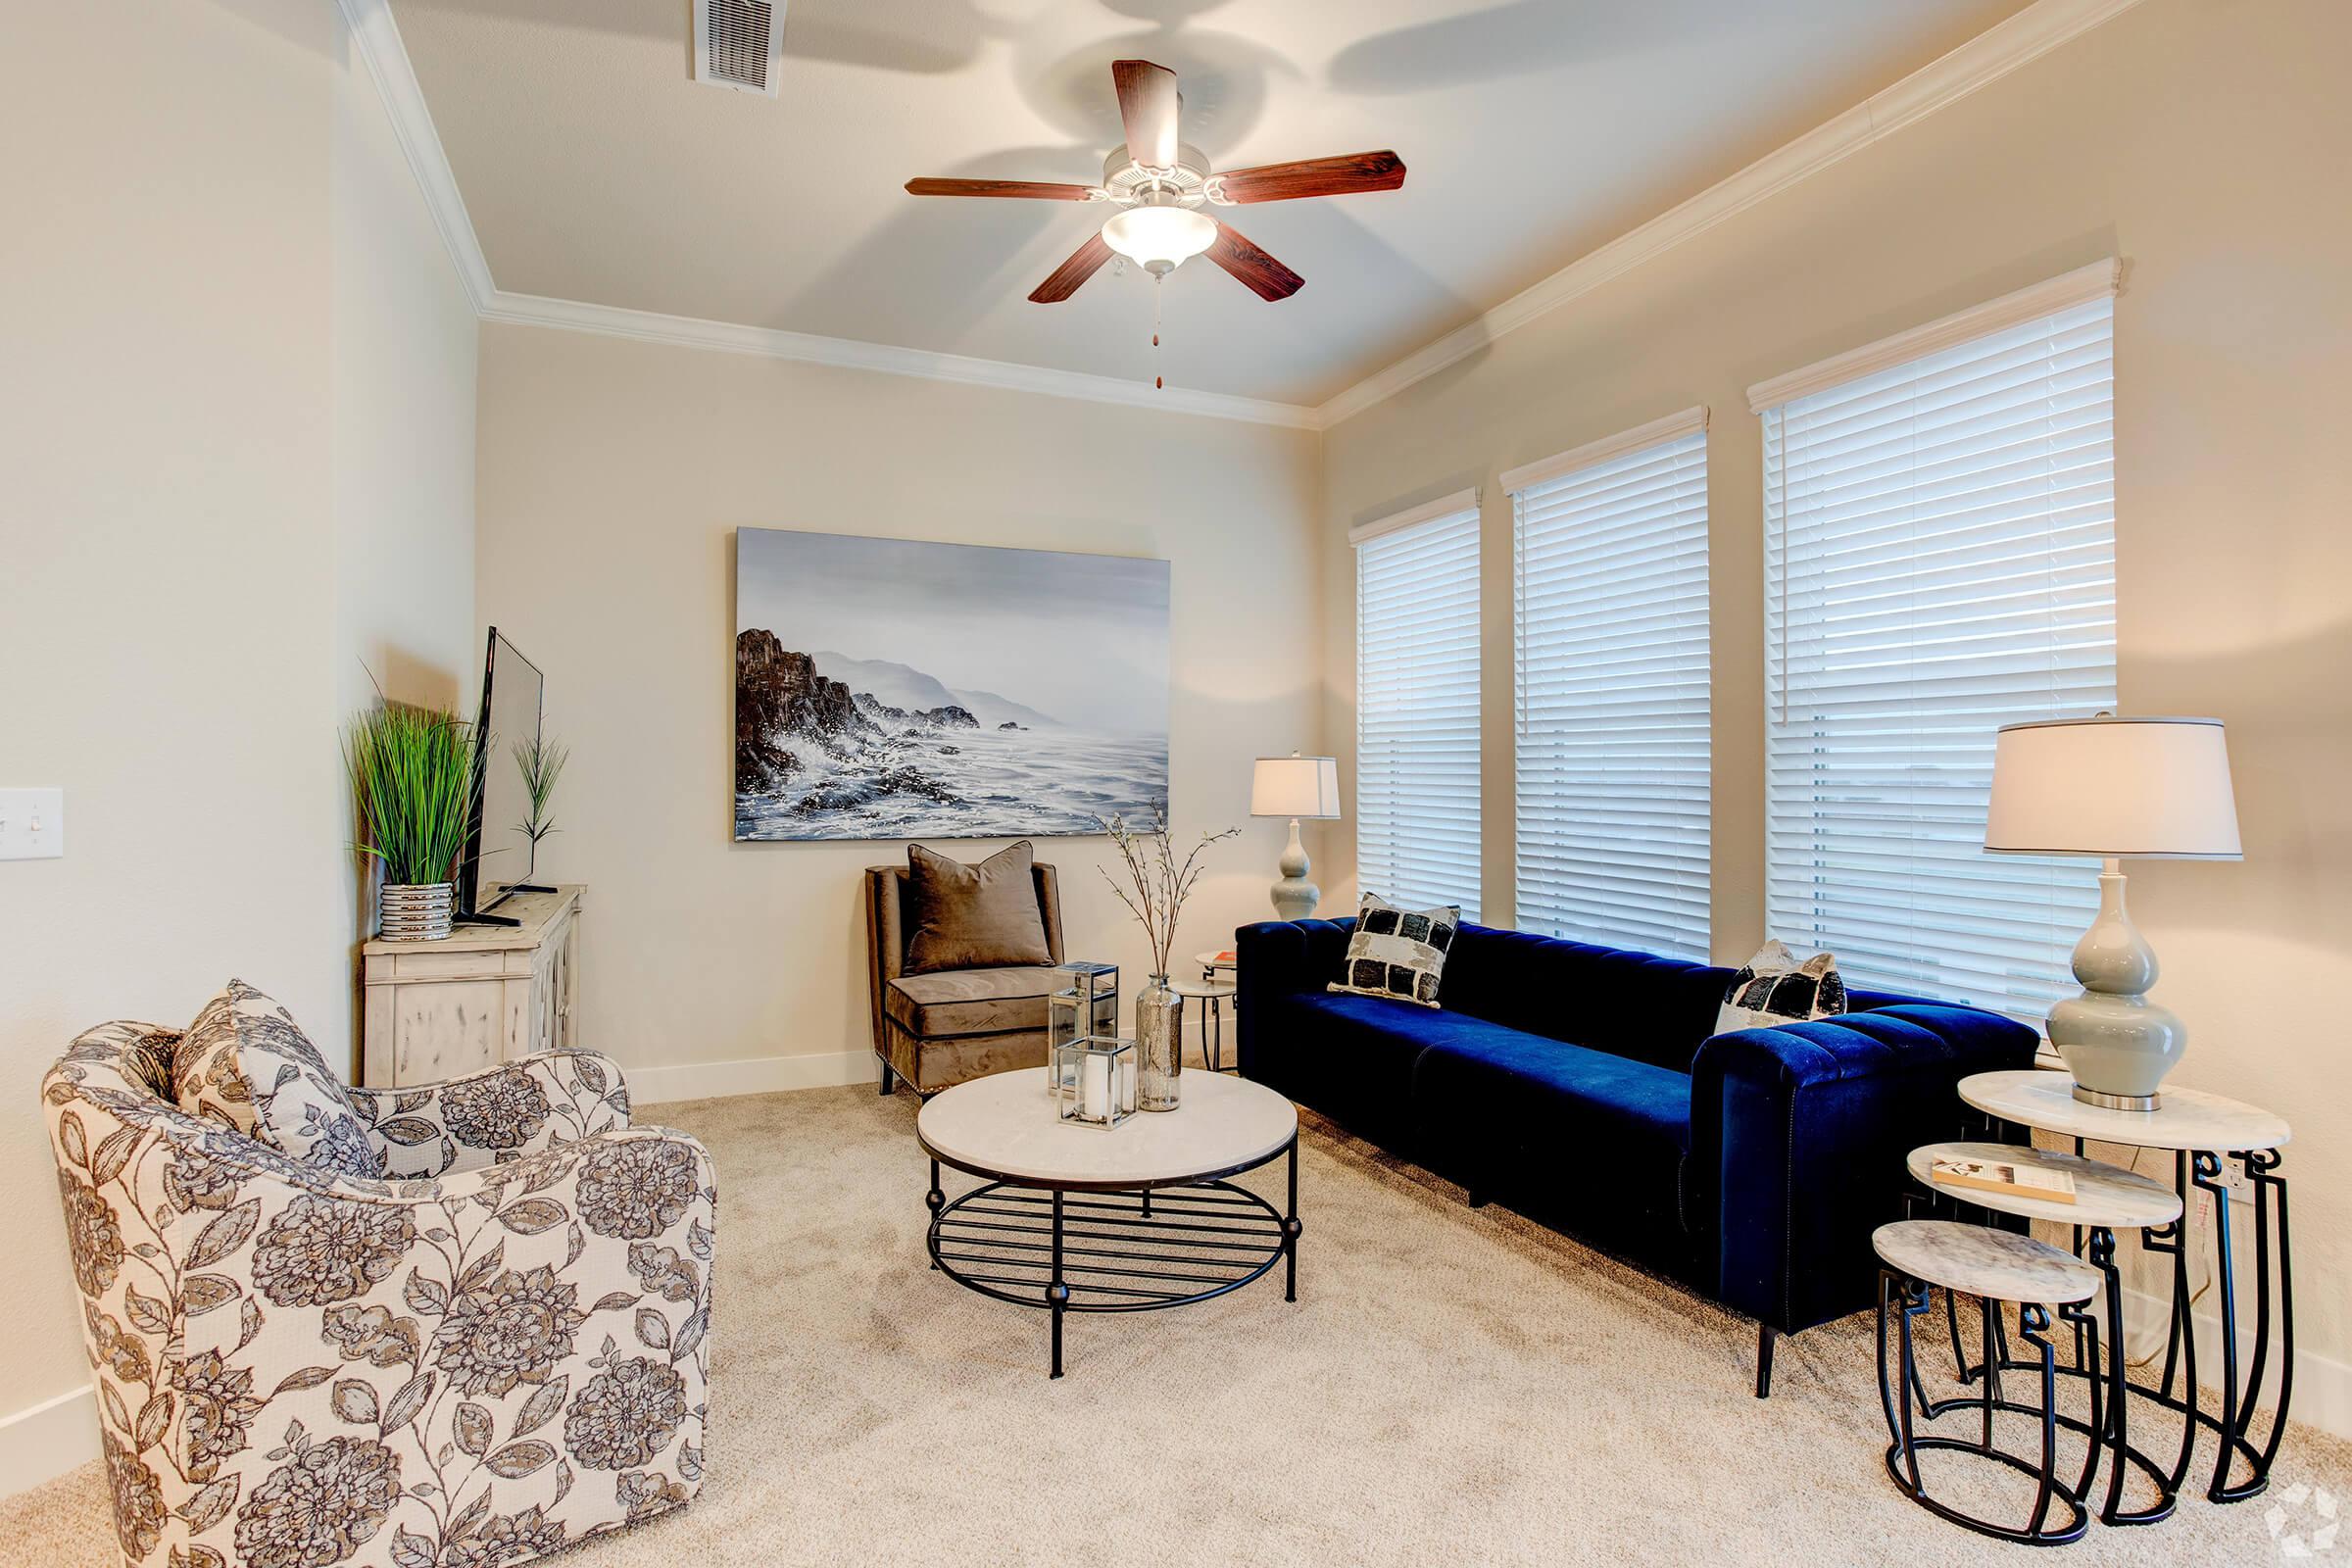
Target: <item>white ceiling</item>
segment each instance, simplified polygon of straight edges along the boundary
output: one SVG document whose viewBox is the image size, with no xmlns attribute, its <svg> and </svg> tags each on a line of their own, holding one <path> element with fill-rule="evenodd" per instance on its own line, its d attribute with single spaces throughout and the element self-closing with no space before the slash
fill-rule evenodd
<svg viewBox="0 0 2352 1568">
<path fill-rule="evenodd" d="M 497 285 L 507 291 L 1148 381 L 1152 284 L 1141 271 L 1101 272 L 1068 303 L 1040 307 L 1024 297 L 1098 225 L 1102 212 L 1070 204 L 910 198 L 901 188 L 914 174 L 1093 182 L 1121 135 L 1107 63 L 1131 55 L 1167 64 L 1182 75 L 1185 136 L 1222 169 L 1389 147 L 1411 171 L 1401 191 L 1245 207 L 1222 216 L 1308 280 L 1295 299 L 1268 305 L 1203 260 L 1186 264 L 1164 286 L 1168 385 L 1313 406 L 2023 8 L 2025 0 L 791 0 L 777 101 L 692 82 L 688 0 L 394 0 L 395 17 Z"/>
</svg>

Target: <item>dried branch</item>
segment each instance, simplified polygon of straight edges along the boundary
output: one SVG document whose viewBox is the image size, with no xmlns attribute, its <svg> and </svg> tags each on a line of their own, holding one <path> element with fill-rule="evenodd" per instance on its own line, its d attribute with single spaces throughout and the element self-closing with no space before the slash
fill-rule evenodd
<svg viewBox="0 0 2352 1568">
<path fill-rule="evenodd" d="M 1130 913 L 1144 926 L 1155 976 L 1165 977 L 1170 971 L 1174 940 L 1182 909 L 1205 868 L 1199 860 L 1210 844 L 1238 835 L 1238 827 L 1203 833 L 1180 864 L 1175 858 L 1167 822 L 1155 808 L 1152 828 L 1144 832 L 1129 827 L 1120 815 L 1099 819 L 1119 852 L 1125 870 L 1126 886 L 1104 866 L 1097 867 Z"/>
</svg>

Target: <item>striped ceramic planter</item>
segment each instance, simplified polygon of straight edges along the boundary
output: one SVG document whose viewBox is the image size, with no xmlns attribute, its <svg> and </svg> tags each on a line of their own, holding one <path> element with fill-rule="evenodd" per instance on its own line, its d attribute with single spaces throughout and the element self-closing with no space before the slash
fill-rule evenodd
<svg viewBox="0 0 2352 1568">
<path fill-rule="evenodd" d="M 454 902 L 454 884 L 443 882 L 423 885 L 386 884 L 380 890 L 380 937 L 388 941 L 438 941 L 451 936 Z"/>
</svg>

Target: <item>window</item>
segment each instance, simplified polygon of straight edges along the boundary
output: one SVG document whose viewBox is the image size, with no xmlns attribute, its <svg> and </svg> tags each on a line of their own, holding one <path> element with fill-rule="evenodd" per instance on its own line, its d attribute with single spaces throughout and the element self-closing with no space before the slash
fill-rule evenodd
<svg viewBox="0 0 2352 1568">
<path fill-rule="evenodd" d="M 1515 515 L 1517 925 L 1523 930 L 1707 961 L 1710 930 L 1710 686 L 1705 409 L 1696 409 L 1502 476 Z"/>
<path fill-rule="evenodd" d="M 2080 863 L 1987 856 L 1981 851 L 1997 726 L 2015 720 L 2089 713 L 2115 706 L 2111 261 L 1750 391 L 1765 436 L 1767 641 L 1767 913 L 1773 935 L 1836 951 L 1853 982 L 1974 1003 L 2033 1021 L 2071 990 L 2068 954 L 2097 905 L 2093 880 Z"/>
<path fill-rule="evenodd" d="M 1477 920 L 1480 884 L 1480 813 L 1479 514 L 1475 493 L 1467 492 L 1353 532 L 1358 569 L 1356 822 L 1359 887 L 1409 907 L 1458 904 L 1466 920 Z"/>
</svg>

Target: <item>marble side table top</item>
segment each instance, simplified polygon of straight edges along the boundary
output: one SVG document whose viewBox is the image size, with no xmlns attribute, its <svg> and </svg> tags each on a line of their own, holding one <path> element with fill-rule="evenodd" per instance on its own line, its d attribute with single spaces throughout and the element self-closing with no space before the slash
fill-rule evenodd
<svg viewBox="0 0 2352 1568">
<path fill-rule="evenodd" d="M 2150 1111 L 2122 1110 L 2082 1103 L 2073 1098 L 2071 1076 L 2063 1071 L 2025 1069 L 1975 1074 L 1960 1080 L 1958 1094 L 1971 1106 L 2015 1124 L 2096 1141 L 2160 1150 L 2221 1152 L 2274 1150 L 2287 1144 L 2291 1132 L 2284 1119 L 2251 1104 L 2195 1090 L 2165 1086 L 2160 1108 Z"/>
<path fill-rule="evenodd" d="M 1957 1142 L 1923 1146 L 1906 1156 L 1911 1176 L 1936 1194 L 1992 1210 L 2036 1219 L 2118 1230 L 2162 1226 L 2180 1216 L 2182 1207 L 2178 1194 L 2169 1186 L 2121 1167 L 2066 1153 L 1992 1143 Z M 2076 1201 L 2072 1203 L 1934 1182 L 1930 1170 L 1937 1159 L 1997 1161 L 2067 1173 L 2076 1181 Z"/>
<path fill-rule="evenodd" d="M 2013 1233 L 1950 1221 L 1911 1220 L 1881 1226 L 1872 1241 L 1880 1258 L 1916 1280 L 1978 1297 L 2009 1301 L 2066 1304 L 2088 1299 L 2101 1286 L 2100 1271 L 2053 1247 Z"/>
<path fill-rule="evenodd" d="M 1173 976 L 1168 983 L 1170 989 L 1180 997 L 1216 1000 L 1231 998 L 1236 995 L 1236 986 L 1231 980 L 1206 981 Z"/>
<path fill-rule="evenodd" d="M 1118 1190 L 1172 1184 L 1227 1173 L 1260 1162 L 1287 1148 L 1298 1132 L 1298 1111 L 1287 1099 L 1254 1082 L 1208 1072 L 1185 1072 L 1180 1079 L 1180 1107 L 1169 1112 L 1138 1112 L 1107 1130 L 1057 1121 L 1038 1070 L 1025 1068 L 967 1081 L 926 1102 L 918 1116 L 917 1135 L 926 1151 L 958 1169 L 1037 1186 Z"/>
</svg>

